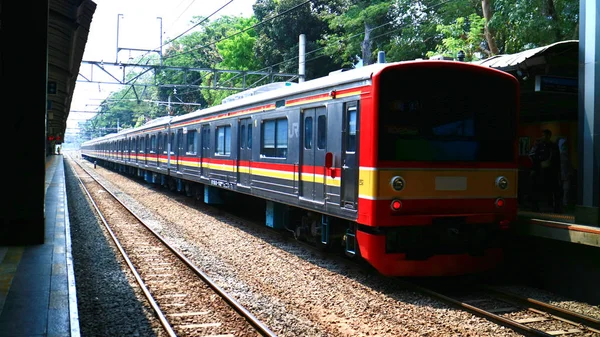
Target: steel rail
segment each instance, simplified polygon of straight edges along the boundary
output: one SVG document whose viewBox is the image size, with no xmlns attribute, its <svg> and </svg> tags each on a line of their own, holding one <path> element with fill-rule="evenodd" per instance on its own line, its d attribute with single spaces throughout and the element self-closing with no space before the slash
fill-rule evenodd
<svg viewBox="0 0 600 337">
<path fill-rule="evenodd" d="M 114 233 L 88 190 L 79 176 L 77 174 L 77 178 L 82 188 L 88 197 L 112 239 L 134 276 L 137 282 L 151 306 L 157 315 L 162 325 L 170 337 L 177 337 L 172 327 L 169 323 L 153 297 L 147 288 L 139 274 L 129 258 L 127 254 Z M 78 164 L 87 174 L 104 188 L 107 189 L 101 184 L 78 163 L 73 158 L 69 158 Z M 107 190 L 111 195 L 113 194 Z"/>
<path fill-rule="evenodd" d="M 247 320 L 262 336 L 269 337 L 276 337 L 278 336 L 263 323 L 220 287 L 202 271 L 197 268 L 191 261 L 176 249 L 169 244 L 167 242 L 162 236 L 147 225 L 133 210 L 128 207 L 114 194 L 103 184 L 97 180 L 90 174 L 90 176 L 114 198 L 133 216 L 139 221 L 158 239 L 170 249 L 172 253 L 176 255 L 180 259 L 197 275 L 235 310 Z M 88 171 L 80 165 L 86 172 Z"/>
<path fill-rule="evenodd" d="M 585 328 L 596 333 L 600 333 L 600 320 L 587 316 L 540 301 L 504 291 L 490 286 L 482 285 L 479 288 L 493 293 L 500 297 L 504 298 L 524 307 L 532 307 L 562 319 L 567 320 L 571 323 L 575 322 L 586 326 Z"/>
<path fill-rule="evenodd" d="M 437 292 L 406 281 L 400 281 L 403 283 L 409 288 L 411 288 L 417 291 L 442 300 L 452 305 L 467 311 L 478 316 L 485 318 L 503 326 L 508 327 L 529 336 L 539 336 L 550 337 L 552 335 L 540 330 L 529 327 L 510 319 L 505 318 L 495 314 L 449 297 Z"/>
</svg>

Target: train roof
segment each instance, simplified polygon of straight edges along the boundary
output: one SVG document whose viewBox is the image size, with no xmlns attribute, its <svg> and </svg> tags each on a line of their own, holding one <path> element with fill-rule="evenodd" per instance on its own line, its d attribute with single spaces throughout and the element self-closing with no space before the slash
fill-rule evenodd
<svg viewBox="0 0 600 337">
<path fill-rule="evenodd" d="M 394 63 L 377 63 L 363 67 L 347 70 L 341 70 L 332 72 L 327 76 L 300 83 L 282 82 L 273 83 L 229 96 L 230 100 L 224 99 L 225 103 L 211 107 L 194 111 L 180 116 L 166 116 L 158 118 L 148 122 L 141 126 L 136 128 L 124 130 L 118 133 L 113 133 L 84 142 L 82 145 L 92 144 L 98 142 L 115 137 L 122 136 L 132 132 L 135 132 L 165 124 L 177 122 L 217 113 L 227 110 L 252 105 L 267 100 L 272 100 L 310 90 L 316 90 L 336 85 L 361 81 L 370 80 L 372 74 Z M 232 98 L 239 95 L 238 99 Z M 274 90 L 268 90 L 270 86 Z"/>
<path fill-rule="evenodd" d="M 218 114 L 231 109 L 242 109 L 264 101 L 273 101 L 285 97 L 308 91 L 323 89 L 336 85 L 341 85 L 351 83 L 370 81 L 373 75 L 388 67 L 401 64 L 420 63 L 424 62 L 433 63 L 457 63 L 457 61 L 433 60 L 413 60 L 409 61 L 405 61 L 385 63 L 377 63 L 358 68 L 346 70 L 344 69 L 332 72 L 327 76 L 300 83 L 282 82 L 273 83 L 232 95 L 223 100 L 223 103 L 212 107 L 201 109 L 179 116 L 166 116 L 155 119 L 139 127 L 108 135 L 85 142 L 82 144 L 91 144 L 95 142 L 143 130 L 170 123 L 172 124 L 200 117 L 204 117 Z M 459 62 L 460 64 L 470 66 L 490 69 L 490 68 L 469 63 Z"/>
<path fill-rule="evenodd" d="M 292 85 L 283 85 L 275 90 L 268 91 L 248 96 L 235 100 L 228 101 L 219 105 L 199 110 L 173 118 L 172 123 L 209 115 L 216 114 L 229 109 L 241 108 L 265 101 L 270 101 L 311 90 L 317 90 L 337 85 L 370 80 L 372 75 L 384 68 L 397 63 L 377 63 L 368 66 L 347 70 L 336 71 L 331 73 L 327 76 L 300 83 L 295 83 Z"/>
</svg>

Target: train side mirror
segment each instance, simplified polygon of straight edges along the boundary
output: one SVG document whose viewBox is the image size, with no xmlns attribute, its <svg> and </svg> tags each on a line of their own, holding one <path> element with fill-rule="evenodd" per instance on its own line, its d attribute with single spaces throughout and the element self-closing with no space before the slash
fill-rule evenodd
<svg viewBox="0 0 600 337">
<path fill-rule="evenodd" d="M 325 167 L 328 169 L 332 167 L 333 165 L 333 153 L 329 152 L 327 152 L 325 156 Z"/>
</svg>

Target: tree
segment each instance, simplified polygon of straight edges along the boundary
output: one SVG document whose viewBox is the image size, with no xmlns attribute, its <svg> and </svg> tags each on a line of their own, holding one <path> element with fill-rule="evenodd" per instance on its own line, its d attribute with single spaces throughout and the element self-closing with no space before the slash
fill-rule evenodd
<svg viewBox="0 0 600 337">
<path fill-rule="evenodd" d="M 390 2 L 381 0 L 377 1 L 371 1 L 359 0 L 347 4 L 347 8 L 340 14 L 335 13 L 327 16 L 332 34 L 326 35 L 320 42 L 325 45 L 325 52 L 332 57 L 336 57 L 342 65 L 350 67 L 354 66 L 359 60 L 363 60 L 363 65 L 369 65 L 375 58 L 375 54 L 373 50 L 373 43 L 379 49 L 383 45 L 382 40 L 374 40 L 372 35 L 381 32 L 380 28 L 388 26 L 391 20 L 389 16 Z"/>
<path fill-rule="evenodd" d="M 435 52 L 431 51 L 426 54 L 429 58 L 435 54 L 440 54 L 454 58 L 461 49 L 465 54 L 465 61 L 469 61 L 481 59 L 477 54 L 483 51 L 488 51 L 482 48 L 481 42 L 484 37 L 485 25 L 485 19 L 476 14 L 472 14 L 467 18 L 460 17 L 456 19 L 455 22 L 448 25 L 438 25 L 437 31 L 443 34 L 442 43 L 437 46 Z"/>
<path fill-rule="evenodd" d="M 300 34 L 305 34 L 307 55 L 306 60 L 306 80 L 324 76 L 331 71 L 339 68 L 339 62 L 325 57 L 319 52 L 323 49 L 317 43 L 323 36 L 329 34 L 330 30 L 324 17 L 329 14 L 334 15 L 340 13 L 340 4 L 335 1 L 327 1 L 315 0 L 311 1 L 291 0 L 258 0 L 253 7 L 256 18 L 263 23 L 256 28 L 258 35 L 255 47 L 255 53 L 265 69 L 270 69 L 285 73 L 298 73 L 298 44 Z"/>
</svg>

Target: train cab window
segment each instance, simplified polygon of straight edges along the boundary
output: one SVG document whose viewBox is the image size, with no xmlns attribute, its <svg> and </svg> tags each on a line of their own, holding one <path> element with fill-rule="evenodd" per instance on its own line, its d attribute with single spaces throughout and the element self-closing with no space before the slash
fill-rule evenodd
<svg viewBox="0 0 600 337">
<path fill-rule="evenodd" d="M 221 126 L 217 127 L 216 132 L 216 150 L 215 155 L 230 155 L 231 151 L 231 126 L 227 125 L 228 126 Z"/>
<path fill-rule="evenodd" d="M 513 162 L 515 158 L 516 119 L 518 110 L 518 97 L 514 95 L 516 88 L 512 78 L 503 77 L 482 69 L 449 68 L 443 70 L 436 68 L 394 69 L 381 75 L 379 84 L 380 90 L 379 105 L 379 142 L 378 159 L 384 161 L 482 162 Z M 459 86 L 448 86 L 441 90 L 432 90 L 429 85 L 434 81 L 443 81 L 460 78 L 463 83 L 486 83 L 485 86 L 473 86 L 467 90 Z M 398 82 L 398 78 L 415 79 Z"/>
<path fill-rule="evenodd" d="M 310 116 L 305 118 L 304 123 L 304 148 L 307 149 L 312 149 L 313 131 L 313 118 Z"/>
<path fill-rule="evenodd" d="M 288 123 L 287 118 L 280 118 L 271 120 L 264 121 L 262 128 L 262 132 L 261 157 L 287 158 L 288 133 Z"/>
<path fill-rule="evenodd" d="M 197 130 L 193 129 L 194 130 L 188 130 L 187 135 L 187 145 L 186 154 L 191 155 L 196 155 L 197 151 L 198 143 L 198 135 Z"/>
<path fill-rule="evenodd" d="M 317 148 L 321 150 L 326 149 L 327 143 L 327 121 L 326 116 L 322 115 L 320 115 L 317 120 Z"/>
</svg>

